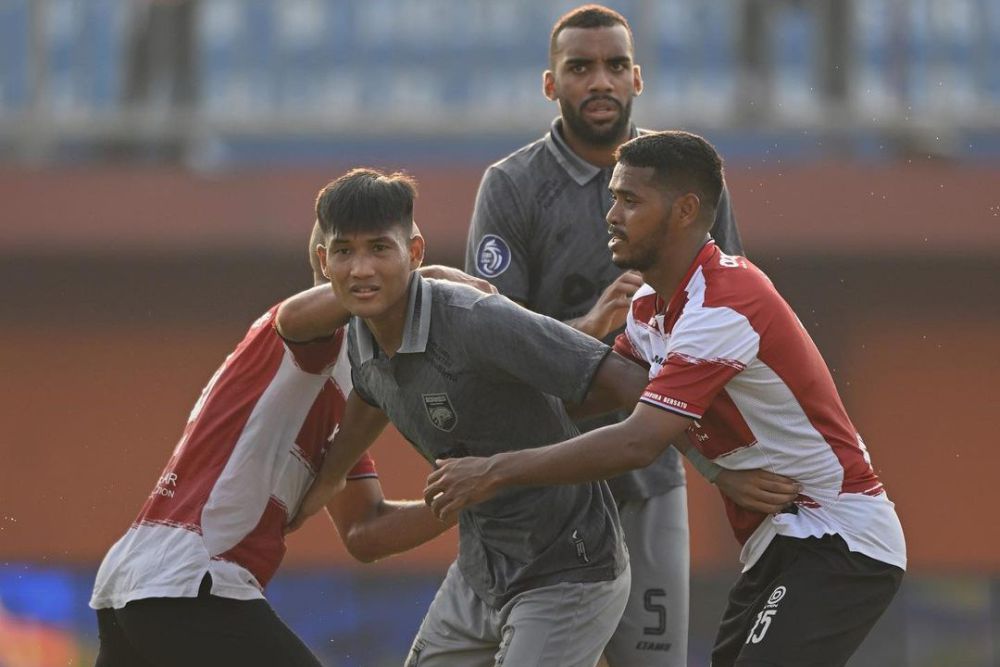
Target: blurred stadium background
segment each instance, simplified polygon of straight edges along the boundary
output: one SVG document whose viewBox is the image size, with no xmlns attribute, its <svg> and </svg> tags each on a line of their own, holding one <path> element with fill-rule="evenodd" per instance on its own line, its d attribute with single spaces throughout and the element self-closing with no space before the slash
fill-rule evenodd
<svg viewBox="0 0 1000 667">
<path fill-rule="evenodd" d="M 106 548 L 124 531 L 154 482 L 203 383 L 260 311 L 309 282 L 305 251 L 314 193 L 354 164 L 408 169 L 423 185 L 417 213 L 433 261 L 460 264 L 475 189 L 484 167 L 544 132 L 557 110 L 539 93 L 549 27 L 574 2 L 521 0 L 0 0 L 0 667 L 86 664 L 93 659 L 97 631 L 87 601 L 94 571 Z M 822 350 L 906 526 L 911 568 L 899 595 L 852 665 L 1000 666 L 1000 535 L 991 513 L 1000 507 L 994 422 L 1000 398 L 1000 0 L 617 0 L 611 4 L 632 20 L 648 89 L 636 103 L 636 119 L 647 128 L 686 128 L 709 136 L 728 160 L 728 178 L 746 247 L 791 302 Z M 366 567 L 350 561 L 330 526 L 318 518 L 292 539 L 284 567 L 269 590 L 270 601 L 330 667 L 398 665 L 456 546 L 453 534 L 404 556 Z M 715 625 L 737 568 L 736 549 L 713 488 L 690 476 L 693 571 L 691 665 L 706 665 Z M 391 435 L 375 451 L 387 495 L 415 497 L 426 465 Z"/>
</svg>

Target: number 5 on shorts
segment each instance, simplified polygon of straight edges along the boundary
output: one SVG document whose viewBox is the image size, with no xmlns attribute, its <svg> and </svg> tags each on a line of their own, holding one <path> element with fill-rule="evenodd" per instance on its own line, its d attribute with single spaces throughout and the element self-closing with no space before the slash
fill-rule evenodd
<svg viewBox="0 0 1000 667">
<path fill-rule="evenodd" d="M 656 601 L 657 598 L 666 598 L 666 591 L 662 589 L 646 589 L 644 596 L 644 606 L 646 611 L 657 614 L 657 625 L 646 627 L 642 630 L 644 635 L 661 635 L 665 634 L 667 626 L 667 609 L 665 605 Z"/>
</svg>

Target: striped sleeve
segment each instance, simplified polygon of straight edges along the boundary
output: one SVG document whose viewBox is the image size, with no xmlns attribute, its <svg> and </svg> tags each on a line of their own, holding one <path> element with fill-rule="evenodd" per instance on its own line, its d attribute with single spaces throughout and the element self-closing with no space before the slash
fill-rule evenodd
<svg viewBox="0 0 1000 667">
<path fill-rule="evenodd" d="M 736 311 L 726 307 L 699 307 L 683 314 L 675 326 L 669 343 L 665 362 L 661 371 L 648 385 L 641 399 L 643 402 L 695 419 L 701 418 L 716 396 L 730 380 L 743 370 L 755 357 L 759 348 L 759 336 L 744 316 Z"/>
<path fill-rule="evenodd" d="M 344 340 L 344 327 L 336 331 L 333 335 L 305 343 L 300 343 L 282 339 L 285 345 L 291 353 L 297 367 L 304 372 L 316 375 L 324 373 L 331 366 L 336 363 Z"/>
</svg>

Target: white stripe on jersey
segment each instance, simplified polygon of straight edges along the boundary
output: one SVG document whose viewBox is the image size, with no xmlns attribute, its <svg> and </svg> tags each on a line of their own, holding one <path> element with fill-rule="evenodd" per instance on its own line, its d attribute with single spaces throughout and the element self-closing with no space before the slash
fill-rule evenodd
<svg viewBox="0 0 1000 667">
<path fill-rule="evenodd" d="M 290 452 L 295 446 L 295 440 L 312 405 L 312 400 L 303 400 L 304 396 L 316 397 L 330 376 L 304 373 L 296 366 L 294 358 L 288 348 L 283 348 L 283 359 L 274 377 L 255 405 L 230 457 L 212 489 L 203 509 L 201 520 L 206 546 L 211 556 L 222 554 L 236 545 L 256 526 L 274 490 L 283 486 L 285 498 L 278 497 L 286 507 L 297 502 L 292 486 L 300 491 L 306 489 L 303 481 L 310 474 Z"/>
</svg>

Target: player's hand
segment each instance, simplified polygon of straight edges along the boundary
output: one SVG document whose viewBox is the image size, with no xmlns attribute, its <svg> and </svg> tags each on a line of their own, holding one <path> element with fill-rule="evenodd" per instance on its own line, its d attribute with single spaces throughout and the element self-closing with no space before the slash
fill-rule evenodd
<svg viewBox="0 0 1000 667">
<path fill-rule="evenodd" d="M 573 323 L 575 328 L 596 338 L 603 339 L 611 333 L 621 328 L 625 324 L 627 312 L 632 298 L 635 293 L 643 284 L 643 280 L 639 272 L 629 271 L 624 273 L 606 288 L 590 311 L 583 317 Z"/>
<path fill-rule="evenodd" d="M 790 478 L 763 470 L 747 470 L 737 471 L 724 469 L 719 474 L 714 483 L 723 493 L 738 505 L 746 509 L 767 514 L 778 513 L 792 503 L 801 491 L 801 485 Z"/>
<path fill-rule="evenodd" d="M 487 500 L 495 495 L 496 491 L 491 482 L 489 458 L 480 457 L 464 457 L 455 459 L 440 460 L 436 461 L 437 468 L 428 477 L 424 492 L 424 500 L 440 521 L 453 521 L 459 511 L 471 505 Z"/>
<path fill-rule="evenodd" d="M 333 496 L 345 487 L 347 481 L 342 478 L 333 483 L 323 483 L 318 480 L 314 481 L 304 496 L 295 515 L 285 528 L 285 534 L 291 533 L 301 527 L 307 519 L 324 508 Z"/>
<path fill-rule="evenodd" d="M 498 292 L 494 286 L 485 280 L 468 274 L 456 268 L 439 265 L 432 265 L 419 269 L 421 276 L 427 278 L 446 280 L 450 282 L 467 285 L 487 294 L 497 294 Z"/>
</svg>

